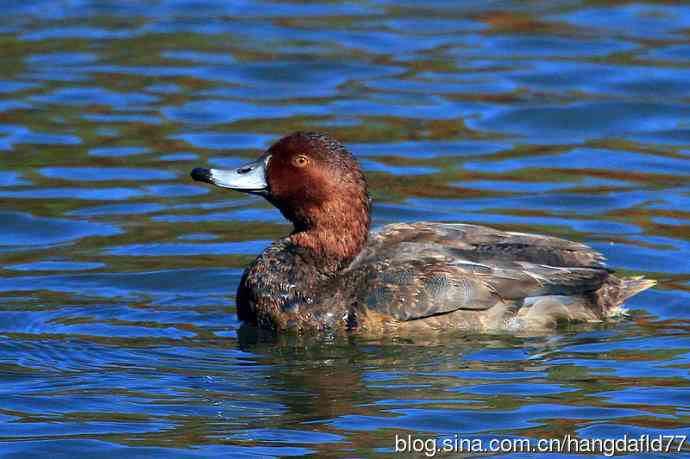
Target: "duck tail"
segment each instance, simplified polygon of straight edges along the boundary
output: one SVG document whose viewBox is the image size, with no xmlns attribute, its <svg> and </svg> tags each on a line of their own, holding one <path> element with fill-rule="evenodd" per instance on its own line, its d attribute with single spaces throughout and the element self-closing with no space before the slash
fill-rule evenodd
<svg viewBox="0 0 690 459">
<path fill-rule="evenodd" d="M 621 301 L 624 301 L 629 298 L 639 293 L 656 285 L 658 281 L 651 279 L 646 279 L 642 276 L 635 277 L 622 279 L 621 297 L 622 295 Z"/>
<path fill-rule="evenodd" d="M 596 293 L 598 302 L 601 306 L 606 317 L 611 317 L 626 316 L 626 311 L 622 304 L 629 298 L 639 293 L 656 285 L 658 281 L 651 279 L 646 279 L 642 276 L 639 276 L 621 279 L 611 275 L 608 280 Z"/>
</svg>

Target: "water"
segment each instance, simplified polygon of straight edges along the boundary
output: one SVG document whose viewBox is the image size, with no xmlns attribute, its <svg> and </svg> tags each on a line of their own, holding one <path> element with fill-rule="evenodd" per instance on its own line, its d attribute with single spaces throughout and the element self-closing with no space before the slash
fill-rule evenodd
<svg viewBox="0 0 690 459">
<path fill-rule="evenodd" d="M 256 456 L 383 457 L 394 455 L 396 435 L 425 439 L 560 438 L 613 438 L 689 434 L 690 419 L 690 117 L 688 100 L 690 7 L 680 3 L 526 2 L 364 1 L 350 2 L 155 1 L 4 1 L 0 30 L 0 454 L 4 457 L 223 457 Z M 244 266 L 272 240 L 290 231 L 278 212 L 259 199 L 194 183 L 187 175 L 193 166 L 231 167 L 253 157 L 278 137 L 299 129 L 327 131 L 346 143 L 364 164 L 376 202 L 374 223 L 423 220 L 475 222 L 512 230 L 544 232 L 593 244 L 623 274 L 649 276 L 661 284 L 629 301 L 630 318 L 622 323 L 563 330 L 553 336 L 526 338 L 453 335 L 372 341 L 356 337 L 329 341 L 292 337 L 268 338 L 239 327 L 234 308 L 234 292 Z"/>
</svg>

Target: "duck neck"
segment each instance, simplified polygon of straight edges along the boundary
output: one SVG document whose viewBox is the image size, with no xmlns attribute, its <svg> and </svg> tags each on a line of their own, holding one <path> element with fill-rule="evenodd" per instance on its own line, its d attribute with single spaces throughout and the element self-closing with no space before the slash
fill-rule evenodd
<svg viewBox="0 0 690 459">
<path fill-rule="evenodd" d="M 366 244 L 370 227 L 369 204 L 368 196 L 364 196 L 361 200 L 354 202 L 331 204 L 327 203 L 312 211 L 306 213 L 306 218 L 294 222 L 295 228 L 290 237 L 291 242 L 298 246 L 309 249 L 328 262 L 334 262 L 338 268 L 342 268 L 359 254 Z"/>
</svg>

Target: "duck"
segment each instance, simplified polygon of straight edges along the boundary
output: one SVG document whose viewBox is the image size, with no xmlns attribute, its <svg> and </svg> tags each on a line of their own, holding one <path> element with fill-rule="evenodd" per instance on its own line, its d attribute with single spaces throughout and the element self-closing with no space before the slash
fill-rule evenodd
<svg viewBox="0 0 690 459">
<path fill-rule="evenodd" d="M 585 244 L 550 236 L 501 230 L 472 224 L 436 222 L 393 223 L 372 232 L 371 201 L 364 173 L 357 161 L 342 143 L 324 133 L 296 132 L 279 139 L 255 160 L 235 169 L 194 168 L 190 174 L 194 180 L 265 198 L 294 226 L 291 233 L 269 245 L 244 271 L 235 296 L 238 319 L 255 327 L 281 332 L 380 332 L 435 330 L 458 330 L 481 333 L 525 333 L 557 329 L 562 324 L 606 321 L 623 315 L 623 303 L 632 296 L 655 285 L 655 281 L 641 277 L 620 278 L 606 266 L 604 256 Z"/>
</svg>

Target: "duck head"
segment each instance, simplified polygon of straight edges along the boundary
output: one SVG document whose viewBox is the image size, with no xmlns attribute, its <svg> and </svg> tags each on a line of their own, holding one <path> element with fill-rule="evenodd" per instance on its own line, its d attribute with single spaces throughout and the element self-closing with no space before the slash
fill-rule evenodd
<svg viewBox="0 0 690 459">
<path fill-rule="evenodd" d="M 360 251 L 366 242 L 370 223 L 370 201 L 365 178 L 356 160 L 341 143 L 324 134 L 297 132 L 279 140 L 257 159 L 238 168 L 227 170 L 196 168 L 190 173 L 193 179 L 229 189 L 262 196 L 279 209 L 284 216 L 294 224 L 294 230 L 290 238 L 294 244 L 313 250 L 321 256 L 343 260 L 351 260 Z"/>
</svg>

